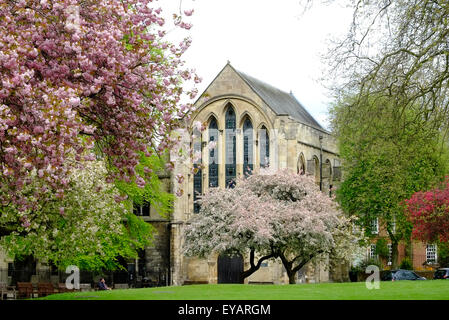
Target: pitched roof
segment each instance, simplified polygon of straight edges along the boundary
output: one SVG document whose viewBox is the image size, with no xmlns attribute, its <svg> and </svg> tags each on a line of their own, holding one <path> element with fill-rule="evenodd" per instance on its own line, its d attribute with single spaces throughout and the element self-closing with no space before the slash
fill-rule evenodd
<svg viewBox="0 0 449 320">
<path fill-rule="evenodd" d="M 280 90 L 255 78 L 233 68 L 240 76 L 260 97 L 277 115 L 289 115 L 300 122 L 322 130 L 325 130 L 293 95 Z"/>
</svg>

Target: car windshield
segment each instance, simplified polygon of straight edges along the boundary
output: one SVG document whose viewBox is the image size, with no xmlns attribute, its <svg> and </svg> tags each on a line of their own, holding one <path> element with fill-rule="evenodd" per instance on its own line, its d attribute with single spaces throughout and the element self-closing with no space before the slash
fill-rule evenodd
<svg viewBox="0 0 449 320">
<path fill-rule="evenodd" d="M 392 272 L 390 271 L 385 271 L 387 272 L 382 272 L 381 275 L 381 279 L 385 281 L 386 280 L 392 280 Z"/>
<path fill-rule="evenodd" d="M 434 277 L 437 278 L 443 278 L 446 273 L 446 270 L 437 270 L 435 273 Z"/>
</svg>

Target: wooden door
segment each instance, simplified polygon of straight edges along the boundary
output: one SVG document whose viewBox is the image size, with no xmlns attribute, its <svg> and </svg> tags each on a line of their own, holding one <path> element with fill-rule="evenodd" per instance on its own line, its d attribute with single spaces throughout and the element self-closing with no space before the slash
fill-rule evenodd
<svg viewBox="0 0 449 320">
<path fill-rule="evenodd" d="M 226 254 L 221 254 L 218 259 L 218 283 L 244 283 L 240 279 L 240 275 L 243 271 L 243 259 L 241 255 L 234 255 L 230 256 Z"/>
</svg>

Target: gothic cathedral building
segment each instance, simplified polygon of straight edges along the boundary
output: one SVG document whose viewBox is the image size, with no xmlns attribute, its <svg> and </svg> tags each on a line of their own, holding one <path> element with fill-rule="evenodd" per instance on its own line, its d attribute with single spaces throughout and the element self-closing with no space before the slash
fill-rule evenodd
<svg viewBox="0 0 449 320">
<path fill-rule="evenodd" d="M 195 202 L 199 194 L 212 187 L 226 188 L 233 184 L 233 180 L 252 171 L 257 172 L 263 167 L 278 169 L 288 168 L 294 174 L 308 173 L 314 175 L 323 192 L 330 194 L 335 188 L 340 176 L 340 168 L 336 140 L 309 113 L 291 93 L 287 93 L 237 70 L 228 62 L 195 103 L 195 112 L 187 129 L 192 132 L 192 125 L 196 121 L 206 124 L 206 129 L 191 141 L 194 151 L 201 153 L 202 169 L 193 174 L 190 169 L 198 163 L 189 163 L 177 166 L 172 176 L 172 186 L 175 174 L 183 174 L 186 178 L 181 187 L 185 191 L 182 196 L 176 197 L 170 231 L 171 242 L 170 247 L 170 282 L 176 286 L 191 283 L 219 283 L 232 282 L 233 269 L 246 268 L 246 257 L 230 257 L 213 255 L 205 259 L 188 258 L 183 255 L 183 229 L 191 217 L 199 212 L 199 205 Z M 289 283 L 280 261 L 270 261 L 244 281 L 250 283 Z M 320 265 L 308 264 L 298 273 L 298 282 L 341 281 Z M 215 142 L 215 147 L 212 151 L 207 145 L 211 142 Z"/>
</svg>

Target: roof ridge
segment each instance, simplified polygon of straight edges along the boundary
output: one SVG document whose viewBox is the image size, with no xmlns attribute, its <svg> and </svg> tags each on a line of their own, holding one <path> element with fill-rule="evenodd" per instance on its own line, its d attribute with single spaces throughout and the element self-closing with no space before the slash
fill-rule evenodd
<svg viewBox="0 0 449 320">
<path fill-rule="evenodd" d="M 288 93 L 270 84 L 256 78 L 244 72 L 238 70 L 231 66 L 241 77 L 260 97 L 276 114 L 287 114 L 296 120 L 320 130 L 325 130 L 317 120 L 313 117 L 296 97 L 293 93 Z M 277 98 L 278 98 L 284 101 L 272 101 Z M 271 93 L 279 95 L 279 97 L 274 97 Z M 267 90 L 272 92 L 266 92 Z"/>
<path fill-rule="evenodd" d="M 254 77 L 246 73 L 241 71 L 234 68 L 238 73 L 242 74 L 247 77 L 251 78 L 261 83 L 274 89 L 283 93 L 288 94 L 287 92 L 274 86 L 275 85 L 269 84 L 269 83 Z"/>
</svg>

